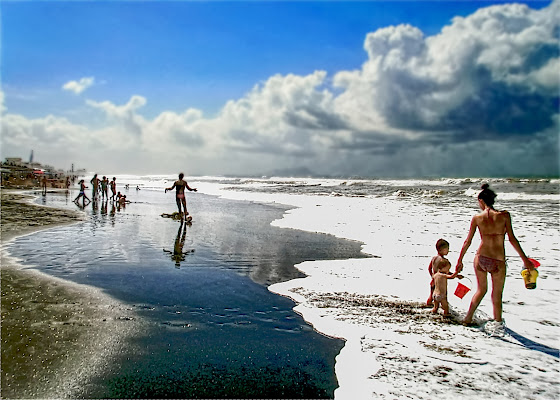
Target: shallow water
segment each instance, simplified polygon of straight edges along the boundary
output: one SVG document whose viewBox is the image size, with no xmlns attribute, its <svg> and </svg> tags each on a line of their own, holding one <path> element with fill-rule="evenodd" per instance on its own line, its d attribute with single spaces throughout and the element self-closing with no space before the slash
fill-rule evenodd
<svg viewBox="0 0 560 400">
<path fill-rule="evenodd" d="M 89 205 L 83 210 L 89 218 L 83 223 L 57 228 L 16 239 L 7 249 L 27 265 L 58 277 L 97 287 L 129 306 L 135 318 L 145 322 L 146 330 L 136 334 L 106 370 L 96 373 L 76 396 L 89 398 L 204 397 L 260 397 L 321 398 L 332 397 L 337 384 L 334 372 L 334 360 L 344 343 L 318 333 L 293 310 L 293 301 L 267 291 L 267 285 L 303 276 L 293 265 L 307 260 L 362 257 L 360 244 L 330 236 L 273 227 L 270 222 L 281 217 L 288 208 L 284 206 L 232 201 L 196 193 L 188 196 L 189 210 L 193 216 L 193 224 L 183 224 L 159 215 L 175 211 L 174 195 L 146 189 L 125 193 L 132 202 L 120 210 L 101 200 Z M 77 193 L 72 191 L 67 196 L 50 194 L 38 200 L 40 204 L 58 207 L 78 208 L 71 200 Z M 181 247 L 183 255 L 173 255 L 174 250 Z"/>
</svg>

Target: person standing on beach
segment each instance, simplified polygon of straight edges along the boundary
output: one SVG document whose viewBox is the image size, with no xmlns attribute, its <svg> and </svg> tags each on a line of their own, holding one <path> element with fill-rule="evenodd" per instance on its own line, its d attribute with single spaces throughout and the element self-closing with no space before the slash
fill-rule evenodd
<svg viewBox="0 0 560 400">
<path fill-rule="evenodd" d="M 41 181 L 42 185 L 42 194 L 44 197 L 47 193 L 47 179 L 45 175 L 44 174 Z"/>
<path fill-rule="evenodd" d="M 87 198 L 88 202 L 91 202 L 91 200 L 86 196 L 85 191 L 86 187 L 83 179 L 79 181 L 80 189 L 79 195 L 74 199 L 74 201 L 77 205 L 80 198 L 83 198 L 83 204 L 85 208 L 85 201 Z"/>
<path fill-rule="evenodd" d="M 97 174 L 95 174 L 91 180 L 90 182 L 92 185 L 92 198 L 95 198 L 97 195 L 99 188 L 99 184 L 100 180 L 97 178 Z"/>
<path fill-rule="evenodd" d="M 477 199 L 482 212 L 473 217 L 470 225 L 470 229 L 457 261 L 456 272 L 460 272 L 463 267 L 462 261 L 471 243 L 476 230 L 480 230 L 481 243 L 474 259 L 474 268 L 477 280 L 477 290 L 472 298 L 470 306 L 464 321 L 465 326 L 471 324 L 476 310 L 488 289 L 487 274 L 490 273 L 492 284 L 492 297 L 494 321 L 497 329 L 503 329 L 502 310 L 502 296 L 506 278 L 505 241 L 506 233 L 511 244 L 520 256 L 526 269 L 531 270 L 535 268 L 525 254 L 513 231 L 511 217 L 508 211 L 499 211 L 494 209 L 494 203 L 497 196 L 495 192 L 490 189 L 488 184 L 483 184 Z"/>
<path fill-rule="evenodd" d="M 178 209 L 179 214 L 181 217 L 185 217 L 189 215 L 186 202 L 185 189 L 192 191 L 197 192 L 197 188 L 190 188 L 186 181 L 183 180 L 184 174 L 180 172 L 178 180 L 174 182 L 173 186 L 165 189 L 166 193 L 174 188 L 176 189 L 176 201 Z M 184 215 L 182 212 L 182 206 L 184 210 Z"/>
<path fill-rule="evenodd" d="M 115 200 L 116 196 L 116 177 L 113 177 L 113 179 L 110 183 L 110 187 L 112 192 L 111 200 Z"/>
<path fill-rule="evenodd" d="M 103 176 L 103 179 L 101 180 L 101 184 L 102 198 L 107 198 L 108 200 L 108 186 L 109 182 L 106 176 Z"/>
<path fill-rule="evenodd" d="M 428 271 L 432 279 L 430 283 L 430 293 L 429 297 L 427 301 L 427 306 L 433 305 L 433 294 L 435 287 L 434 275 L 439 271 L 439 267 L 444 264 L 449 262 L 445 257 L 449 252 L 449 243 L 443 239 L 439 239 L 436 243 L 436 249 L 438 254 L 432 258 L 428 267 Z"/>
<path fill-rule="evenodd" d="M 449 275 L 451 264 L 448 260 L 444 259 L 439 266 L 438 270 L 433 276 L 434 285 L 433 298 L 433 305 L 432 313 L 437 314 L 440 304 L 444 312 L 442 315 L 446 317 L 450 315 L 449 308 L 449 304 L 447 300 L 447 280 L 460 276 L 458 271 L 455 271 L 453 274 Z"/>
</svg>

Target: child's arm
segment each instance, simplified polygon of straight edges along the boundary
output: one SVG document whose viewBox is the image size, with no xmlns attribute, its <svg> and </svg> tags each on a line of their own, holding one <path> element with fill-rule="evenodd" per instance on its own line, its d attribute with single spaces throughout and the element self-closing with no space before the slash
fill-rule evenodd
<svg viewBox="0 0 560 400">
<path fill-rule="evenodd" d="M 428 271 L 431 277 L 432 275 L 433 277 L 433 257 L 430 261 L 428 269 Z"/>
<path fill-rule="evenodd" d="M 449 275 L 445 275 L 446 278 L 449 279 L 453 279 L 459 276 L 459 272 L 457 271 L 456 270 L 453 274 Z"/>
</svg>

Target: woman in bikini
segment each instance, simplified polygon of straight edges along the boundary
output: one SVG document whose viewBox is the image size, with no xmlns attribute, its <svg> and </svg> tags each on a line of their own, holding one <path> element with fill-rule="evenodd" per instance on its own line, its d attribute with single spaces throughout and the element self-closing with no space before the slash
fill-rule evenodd
<svg viewBox="0 0 560 400">
<path fill-rule="evenodd" d="M 477 228 L 480 230 L 481 243 L 474 259 L 474 267 L 477 280 L 477 290 L 472 298 L 470 306 L 464 321 L 466 325 L 471 324 L 475 312 L 482 299 L 485 295 L 488 287 L 487 276 L 489 272 L 492 280 L 492 297 L 494 320 L 502 325 L 502 297 L 506 275 L 505 249 L 504 245 L 506 233 L 511 244 L 520 256 L 526 268 L 533 269 L 533 264 L 529 261 L 517 239 L 514 235 L 509 212 L 495 210 L 493 206 L 497 194 L 490 189 L 488 184 L 484 184 L 478 196 L 479 205 L 482 212 L 474 216 L 471 222 L 469 232 L 463 246 L 457 262 L 456 270 L 460 271 L 463 267 L 462 260 L 471 243 Z"/>
<path fill-rule="evenodd" d="M 185 189 L 196 192 L 198 190 L 195 188 L 190 188 L 186 181 L 183 180 L 184 174 L 180 172 L 179 176 L 179 180 L 175 181 L 172 187 L 165 189 L 165 193 L 166 192 L 175 188 L 176 190 L 176 201 L 178 209 L 179 214 L 186 218 L 189 214 L 187 211 L 186 198 L 185 193 Z M 184 215 L 182 212 L 181 205 L 184 210 Z"/>
</svg>

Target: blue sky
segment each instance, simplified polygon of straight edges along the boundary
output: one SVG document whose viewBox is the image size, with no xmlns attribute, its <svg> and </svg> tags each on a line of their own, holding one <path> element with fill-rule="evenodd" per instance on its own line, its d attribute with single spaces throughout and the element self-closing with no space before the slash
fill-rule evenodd
<svg viewBox="0 0 560 400">
<path fill-rule="evenodd" d="M 257 153 L 276 152 L 269 148 L 274 140 L 294 141 L 292 148 L 300 146 L 301 136 L 293 138 L 295 126 L 282 133 L 257 131 L 243 133 L 244 137 L 258 138 L 251 147 L 238 142 L 240 122 L 235 130 L 224 130 L 225 119 L 219 119 L 229 101 L 251 109 L 251 116 L 257 108 L 257 100 L 247 107 L 249 93 L 257 86 L 262 90 L 251 98 L 262 98 L 271 76 L 309 77 L 319 70 L 325 73 L 314 86 L 313 102 L 326 89 L 334 98 L 349 90 L 333 83 L 338 73 L 360 70 L 372 60 L 364 48 L 366 36 L 389 27 L 412 26 L 423 34 L 424 39 L 437 35 L 458 16 L 466 18 L 481 9 L 496 4 L 502 6 L 505 2 L 436 1 L 308 2 L 263 1 L 199 2 L 174 1 L 164 2 L 15 2 L 5 1 L 1 3 L 2 23 L 2 51 L 1 72 L 4 112 L 25 118 L 29 127 L 50 116 L 62 119 L 65 127 L 57 138 L 63 137 L 72 123 L 84 129 L 83 135 L 108 138 L 110 129 L 124 136 L 118 141 L 120 148 L 107 148 L 109 154 L 134 152 L 150 156 L 149 124 L 159 122 L 165 113 L 171 113 L 181 122 L 173 122 L 174 131 L 166 139 L 179 135 L 182 143 L 194 142 L 214 147 L 191 149 L 209 154 L 199 165 L 219 165 L 222 155 L 235 149 L 240 157 L 255 158 L 237 173 L 251 172 L 256 168 L 268 169 L 311 168 L 307 163 L 298 161 L 302 154 L 315 153 L 312 143 L 273 162 L 260 162 Z M 354 120 L 345 133 L 336 134 L 337 138 L 350 135 L 354 138 L 342 144 L 347 147 L 356 146 L 363 135 L 378 128 L 359 126 Z M 143 148 L 134 148 L 122 132 L 132 122 L 139 130 L 144 143 Z M 404 127 L 390 123 L 393 114 L 382 112 L 379 120 L 388 125 L 385 134 L 399 128 L 395 143 L 401 145 Z M 92 77 L 94 82 L 80 93 L 61 89 L 66 83 Z M 338 120 L 356 119 L 330 107 L 319 112 Z M 198 111 L 197 127 L 179 116 L 190 109 Z M 549 1 L 525 1 L 534 11 L 552 6 Z M 308 110 L 281 102 L 284 112 Z M 329 134 L 314 138 L 319 142 L 326 136 L 332 141 L 328 149 L 338 146 Z M 121 125 L 114 118 L 126 115 L 132 120 Z M 318 173 L 338 173 L 325 164 Z M 426 127 L 412 120 L 414 130 L 426 131 Z M 166 164 L 166 168 L 180 167 L 180 159 Z M 545 96 L 550 105 L 558 101 L 558 96 Z M 8 143 L 3 150 L 17 151 L 17 146 Z M 214 128 L 221 140 L 208 137 Z M 44 157 L 49 160 L 61 156 L 56 152 Z M 558 59 L 548 49 L 544 57 Z M 354 172 L 365 174 L 376 173 L 374 169 Z M 142 101 L 129 103 L 134 96 L 140 96 Z M 320 101 L 330 102 L 329 96 L 322 96 Z M 379 146 L 380 152 L 394 146 Z M 17 131 L 5 127 L 4 134 Z M 267 125 L 250 120 L 260 127 Z M 298 135 L 309 135 L 303 130 Z"/>
<path fill-rule="evenodd" d="M 331 73 L 344 69 L 358 68 L 364 61 L 363 41 L 366 34 L 379 28 L 404 22 L 420 28 L 428 35 L 436 33 L 456 15 L 467 15 L 488 2 L 420 2 L 416 1 L 360 2 L 263 2 L 68 2 L 6 2 L 2 3 L 3 43 L 2 79 L 6 91 L 31 95 L 39 91 L 47 95 L 57 92 L 62 84 L 77 77 L 95 76 L 99 83 L 88 93 L 92 99 L 125 102 L 132 93 L 147 96 L 150 100 L 146 112 L 152 116 L 165 109 L 180 110 L 191 106 L 216 113 L 227 100 L 240 97 L 257 83 L 277 73 L 308 74 L 319 68 Z M 7 106 L 15 112 L 23 112 L 32 117 L 55 111 L 61 98 L 54 102 L 38 97 L 39 103 L 7 99 Z M 532 2 L 533 6 L 542 7 L 546 2 Z"/>
</svg>

